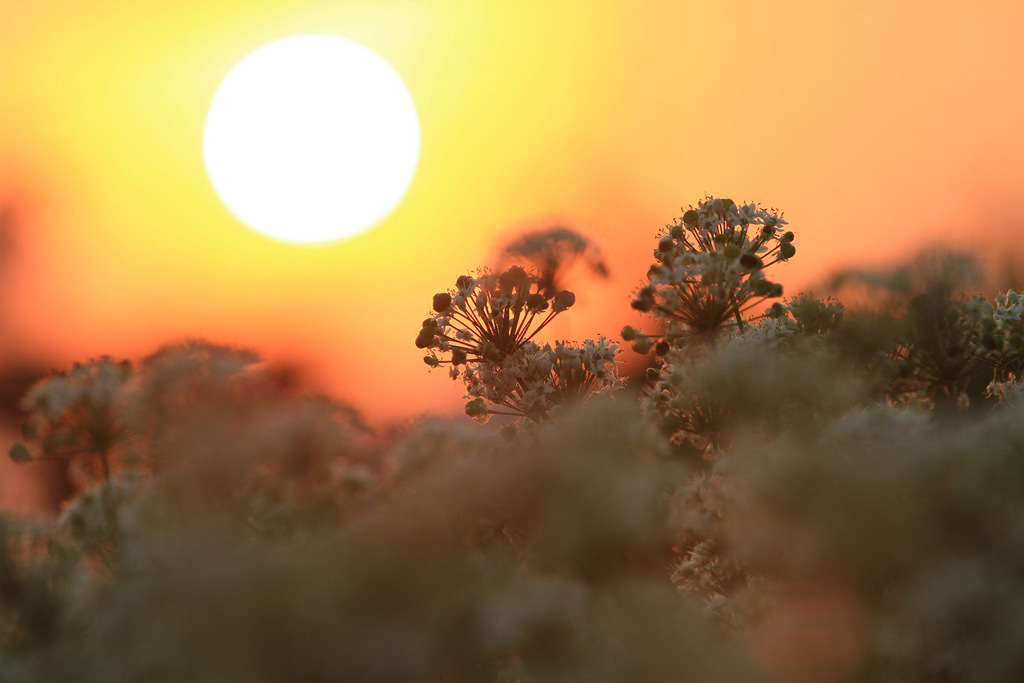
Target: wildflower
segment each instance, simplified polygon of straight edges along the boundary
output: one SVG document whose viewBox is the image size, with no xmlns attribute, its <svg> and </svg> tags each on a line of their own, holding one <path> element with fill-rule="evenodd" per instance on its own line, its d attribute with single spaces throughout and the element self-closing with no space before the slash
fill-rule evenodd
<svg viewBox="0 0 1024 683">
<path fill-rule="evenodd" d="M 616 371 L 615 359 L 619 346 L 600 336 L 597 341 L 587 340 L 581 344 L 558 342 L 553 346 L 526 342 L 517 352 L 500 363 L 479 363 L 466 368 L 467 397 L 473 397 L 467 406 L 467 414 L 485 421 L 490 414 L 500 414 L 531 418 L 537 421 L 546 419 L 553 407 L 575 405 L 599 393 L 606 393 L 622 386 Z M 482 411 L 480 400 L 495 407 L 486 413 Z"/>
<path fill-rule="evenodd" d="M 565 279 L 565 275 L 577 262 L 581 262 L 588 267 L 590 273 L 599 278 L 608 278 L 608 269 L 599 247 L 586 237 L 575 230 L 564 226 L 554 226 L 549 228 L 527 232 L 509 243 L 502 249 L 501 262 L 528 263 L 540 273 L 538 283 L 542 291 L 555 293 L 560 290 Z"/>
<path fill-rule="evenodd" d="M 79 477 L 109 479 L 111 472 L 110 452 L 124 437 L 124 427 L 119 413 L 122 390 L 133 374 L 132 366 L 126 361 L 118 362 L 105 357 L 83 364 L 75 364 L 69 371 L 52 375 L 38 382 L 30 388 L 20 405 L 29 415 L 22 428 L 26 443 L 16 445 L 12 450 L 12 458 L 24 461 L 33 457 L 72 458 L 72 471 Z"/>
<path fill-rule="evenodd" d="M 783 288 L 765 277 L 765 269 L 794 255 L 793 232 L 783 232 L 786 221 L 773 210 L 765 210 L 754 204 L 739 205 L 728 199 L 707 198 L 667 227 L 660 237 L 654 254 L 656 262 L 648 272 L 649 283 L 639 290 L 632 304 L 633 309 L 654 315 L 666 324 L 665 336 L 671 340 L 689 338 L 709 340 L 726 328 L 734 325 L 742 330 L 745 325 L 744 315 L 762 300 L 781 296 Z M 652 347 L 641 341 L 638 351 L 645 352 Z"/>
<path fill-rule="evenodd" d="M 481 272 L 477 277 L 459 276 L 455 289 L 437 294 L 433 297 L 434 314 L 423 322 L 416 340 L 416 347 L 430 350 L 428 365 L 435 367 L 443 363 L 452 364 L 451 377 L 458 377 L 457 366 L 484 361 L 499 362 L 513 354 L 549 324 L 554 317 L 572 307 L 576 296 L 570 291 L 553 291 L 535 274 L 529 273 L 519 266 L 513 266 L 502 273 Z M 451 354 L 451 358 L 441 359 L 439 355 Z"/>
</svg>

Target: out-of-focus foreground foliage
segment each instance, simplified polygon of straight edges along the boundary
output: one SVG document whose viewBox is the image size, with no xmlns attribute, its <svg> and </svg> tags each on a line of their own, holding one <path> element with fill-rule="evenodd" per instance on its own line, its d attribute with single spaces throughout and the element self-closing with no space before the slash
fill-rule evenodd
<svg viewBox="0 0 1024 683">
<path fill-rule="evenodd" d="M 464 421 L 423 420 L 394 435 L 377 435 L 342 405 L 300 393 L 252 354 L 203 343 L 166 348 L 137 366 L 100 359 L 42 381 L 27 395 L 25 440 L 11 451 L 15 459 L 66 458 L 79 491 L 56 521 L 0 517 L 0 678 L 6 681 L 522 681 L 801 681 L 1018 681 L 1024 678 L 1024 414 L 1017 378 L 1024 369 L 1023 300 L 1012 292 L 992 299 L 964 297 L 949 258 L 926 257 L 908 266 L 899 288 L 880 273 L 851 275 L 885 304 L 854 315 L 837 301 L 802 295 L 786 299 L 761 270 L 796 253 L 776 213 L 709 199 L 666 228 L 635 304 L 659 330 L 623 332 L 638 350 L 657 353 L 641 398 L 612 386 L 611 344 L 591 359 L 588 343 L 543 349 L 514 320 L 563 311 L 572 301 L 517 270 L 460 278 L 455 291 L 439 294 L 416 342 L 466 384 L 476 416 L 502 404 L 517 420 L 515 430 Z M 566 393 L 562 370 L 581 387 L 594 375 L 592 396 Z M 487 373 L 509 377 L 506 395 L 485 387 Z"/>
</svg>

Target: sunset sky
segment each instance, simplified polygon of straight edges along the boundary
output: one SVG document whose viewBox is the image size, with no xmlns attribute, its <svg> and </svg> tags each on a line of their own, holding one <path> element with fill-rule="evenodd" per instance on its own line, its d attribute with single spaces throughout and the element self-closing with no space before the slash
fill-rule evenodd
<svg viewBox="0 0 1024 683">
<path fill-rule="evenodd" d="M 311 383 L 355 405 L 375 421 L 459 409 L 461 393 L 442 371 L 428 372 L 413 341 L 435 293 L 492 259 L 501 243 L 522 230 L 562 223 L 576 228 L 603 248 L 613 279 L 601 283 L 581 275 L 574 283 L 578 304 L 552 327 L 559 339 L 614 335 L 634 318 L 628 302 L 650 263 L 658 229 L 708 193 L 782 209 L 796 236 L 797 256 L 775 273 L 793 295 L 837 267 L 893 262 L 931 245 L 971 246 L 991 254 L 1010 253 L 1021 240 L 1020 196 L 1024 196 L 1024 5 L 1018 2 L 856 1 L 759 2 L 739 0 L 661 2 L 238 0 L 5 0 L 0 7 L 0 202 L 10 221 L 9 254 L 3 264 L 0 363 L 35 361 L 59 367 L 102 354 L 139 359 L 162 344 L 194 337 L 256 349 L 270 360 L 297 364 Z M 203 165 L 202 129 L 215 89 L 233 65 L 254 49 L 283 37 L 316 33 L 348 38 L 378 53 L 401 75 L 416 105 L 422 141 L 417 171 L 403 200 L 376 228 L 354 238 L 319 248 L 278 243 L 244 227 L 218 200 Z"/>
</svg>

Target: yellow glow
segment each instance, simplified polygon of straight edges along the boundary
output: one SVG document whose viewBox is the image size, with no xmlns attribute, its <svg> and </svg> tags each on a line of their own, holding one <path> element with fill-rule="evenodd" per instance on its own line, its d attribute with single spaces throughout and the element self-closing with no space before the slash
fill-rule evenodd
<svg viewBox="0 0 1024 683">
<path fill-rule="evenodd" d="M 194 336 L 251 347 L 269 358 L 300 361 L 323 387 L 380 419 L 464 406 L 461 386 L 426 371 L 412 338 L 430 307 L 430 296 L 488 261 L 509 233 L 554 222 L 578 227 L 605 249 L 613 280 L 572 282 L 578 301 L 557 334 L 569 340 L 616 333 L 624 324 L 642 324 L 628 303 L 650 262 L 656 231 L 707 192 L 780 207 L 798 235 L 798 255 L 780 271 L 788 295 L 806 290 L 835 264 L 867 265 L 908 255 L 923 245 L 985 244 L 990 253 L 1011 252 L 1019 242 L 1018 197 L 1024 194 L 1024 90 L 1011 87 L 1024 47 L 1015 32 L 1024 22 L 1022 3 L 943 4 L 923 13 L 914 0 L 881 3 L 633 2 L 467 2 L 463 0 L 344 2 L 257 0 L 34 0 L 3 3 L 0 41 L 0 205 L 11 209 L 13 248 L 0 276 L 0 327 L 6 356 L 31 352 L 55 367 L 94 356 L 142 357 L 159 344 Z M 205 118 L 220 81 L 247 54 L 282 38 L 312 34 L 341 35 L 379 54 L 400 73 L 415 102 L 422 143 L 414 180 L 403 199 L 375 229 L 325 247 L 298 249 L 245 228 L 224 208 L 207 177 L 202 153 Z"/>
<path fill-rule="evenodd" d="M 354 42 L 327 35 L 304 35 L 279 40 L 250 53 L 229 72 L 215 94 L 207 118 L 204 137 L 204 157 L 208 175 L 219 197 L 237 218 L 260 233 L 284 242 L 311 243 L 334 241 L 360 233 L 382 220 L 403 197 L 415 173 L 420 147 L 419 125 L 413 101 L 400 76 L 381 57 Z"/>
</svg>

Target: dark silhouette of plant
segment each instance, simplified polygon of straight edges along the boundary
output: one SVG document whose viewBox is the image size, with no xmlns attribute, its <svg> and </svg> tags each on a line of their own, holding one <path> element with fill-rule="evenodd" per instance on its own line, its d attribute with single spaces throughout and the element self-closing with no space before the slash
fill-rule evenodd
<svg viewBox="0 0 1024 683">
<path fill-rule="evenodd" d="M 552 293 L 565 289 L 565 275 L 578 263 L 582 263 L 593 276 L 604 279 L 609 276 L 608 267 L 598 246 L 578 231 L 566 226 L 554 226 L 547 228 L 529 231 L 508 242 L 500 252 L 499 262 L 525 264 L 539 274 L 538 285 L 542 290 Z"/>
</svg>

